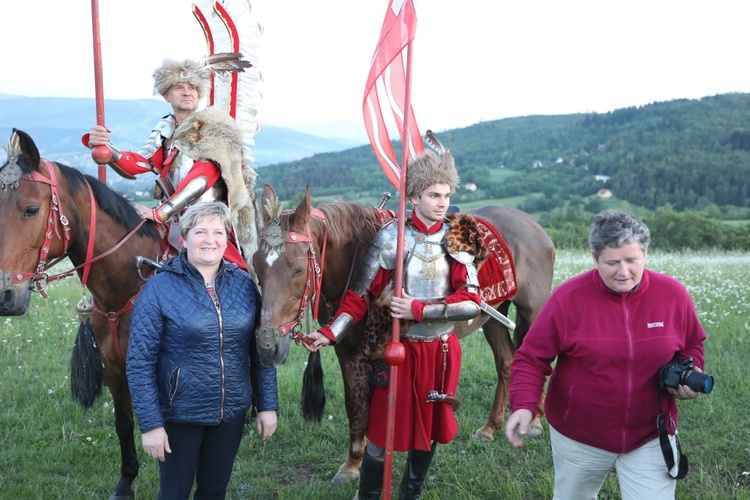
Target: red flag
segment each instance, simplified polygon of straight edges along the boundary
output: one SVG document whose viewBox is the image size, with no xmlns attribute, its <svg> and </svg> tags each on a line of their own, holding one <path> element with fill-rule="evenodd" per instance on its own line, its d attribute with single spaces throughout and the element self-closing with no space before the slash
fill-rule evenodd
<svg viewBox="0 0 750 500">
<path fill-rule="evenodd" d="M 401 169 L 392 144 L 384 116 L 381 101 L 390 107 L 403 146 L 408 148 L 407 162 L 424 152 L 424 147 L 411 104 L 406 102 L 407 79 L 405 69 L 410 55 L 407 49 L 414 38 L 416 31 L 416 15 L 413 0 L 391 0 L 387 11 L 366 84 L 363 109 L 366 130 L 376 156 L 390 182 L 399 190 Z M 409 137 L 405 137 L 404 121 L 408 107 Z"/>
</svg>

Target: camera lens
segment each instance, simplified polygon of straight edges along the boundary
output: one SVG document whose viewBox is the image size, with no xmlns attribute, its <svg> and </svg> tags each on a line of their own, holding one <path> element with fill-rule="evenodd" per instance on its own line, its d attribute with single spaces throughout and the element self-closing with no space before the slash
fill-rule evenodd
<svg viewBox="0 0 750 500">
<path fill-rule="evenodd" d="M 692 389 L 693 391 L 700 392 L 707 394 L 711 392 L 713 388 L 713 376 L 692 370 L 686 370 L 683 372 L 681 384 L 685 385 Z"/>
</svg>

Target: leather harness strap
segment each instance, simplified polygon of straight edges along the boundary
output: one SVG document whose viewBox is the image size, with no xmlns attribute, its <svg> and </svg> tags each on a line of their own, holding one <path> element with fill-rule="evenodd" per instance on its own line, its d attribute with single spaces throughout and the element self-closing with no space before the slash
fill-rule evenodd
<svg viewBox="0 0 750 500">
<path fill-rule="evenodd" d="M 320 264 L 318 263 L 308 222 L 306 226 L 306 236 L 289 230 L 286 243 L 308 243 L 308 254 L 307 277 L 297 317 L 279 327 L 280 336 L 285 336 L 289 331 L 297 344 L 305 339 L 305 335 L 296 329 L 303 323 L 307 310 L 308 302 L 314 299 L 313 310 L 313 319 L 317 322 L 321 293 L 321 289 L 327 245 L 328 234 L 327 227 L 324 233 Z M 318 209 L 312 209 L 310 214 L 321 219 L 325 226 L 326 220 L 325 214 Z"/>
</svg>

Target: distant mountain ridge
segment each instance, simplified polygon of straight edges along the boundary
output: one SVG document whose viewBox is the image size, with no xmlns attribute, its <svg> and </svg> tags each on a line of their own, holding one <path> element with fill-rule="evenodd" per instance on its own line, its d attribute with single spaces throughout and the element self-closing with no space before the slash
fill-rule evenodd
<svg viewBox="0 0 750 500">
<path fill-rule="evenodd" d="M 0 142 L 6 143 L 13 127 L 29 133 L 46 156 L 66 163 L 75 167 L 92 167 L 90 156 L 79 139 L 96 121 L 95 100 L 90 98 L 66 98 L 26 97 L 0 94 Z M 365 142 L 344 138 L 332 138 L 329 129 L 318 135 L 289 128 L 261 124 L 261 130 L 257 136 L 253 151 L 256 167 L 296 160 L 323 152 L 335 152 L 358 146 Z M 161 117 L 169 112 L 169 105 L 153 98 L 130 100 L 105 100 L 105 123 L 113 131 L 112 142 L 122 150 L 137 150 L 142 147 L 151 129 Z"/>
</svg>

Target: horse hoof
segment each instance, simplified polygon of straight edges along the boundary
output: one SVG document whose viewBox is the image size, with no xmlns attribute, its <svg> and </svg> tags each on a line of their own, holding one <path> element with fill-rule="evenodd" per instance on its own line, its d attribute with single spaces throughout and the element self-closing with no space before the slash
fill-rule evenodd
<svg viewBox="0 0 750 500">
<path fill-rule="evenodd" d="M 478 440 L 487 441 L 494 441 L 493 431 L 484 426 L 475 432 L 473 437 Z"/>
<path fill-rule="evenodd" d="M 338 471 L 334 477 L 331 481 L 332 484 L 337 485 L 341 485 L 349 483 L 359 479 L 359 471 L 355 472 L 346 472 Z"/>
</svg>

